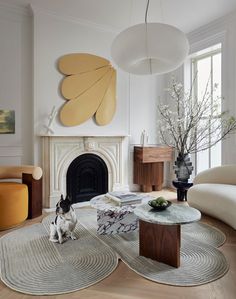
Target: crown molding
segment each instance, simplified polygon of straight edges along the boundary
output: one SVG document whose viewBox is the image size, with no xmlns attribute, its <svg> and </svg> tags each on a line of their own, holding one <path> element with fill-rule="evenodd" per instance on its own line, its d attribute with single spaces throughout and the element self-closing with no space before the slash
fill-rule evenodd
<svg viewBox="0 0 236 299">
<path fill-rule="evenodd" d="M 31 14 L 30 9 L 28 5 L 27 6 L 14 4 L 6 2 L 1 2 L 0 0 L 0 10 L 4 9 L 6 11 L 15 15 L 26 16 L 31 16 Z"/>
<path fill-rule="evenodd" d="M 211 31 L 210 34 L 208 31 L 208 35 L 203 37 L 202 35 L 199 35 L 197 39 L 196 39 L 190 43 L 190 55 L 204 48 L 206 48 L 218 43 L 224 43 L 227 31 L 225 30 L 223 30 L 219 32 L 215 34 L 214 35 Z"/>
<path fill-rule="evenodd" d="M 51 10 L 47 10 L 45 9 L 31 4 L 30 7 L 33 15 L 42 14 L 52 17 L 56 19 L 62 20 L 64 21 L 73 23 L 88 27 L 94 29 L 95 29 L 101 32 L 116 33 L 118 33 L 120 30 L 111 26 L 108 26 L 89 21 L 81 18 L 78 18 L 67 15 L 63 15 Z"/>
<path fill-rule="evenodd" d="M 192 44 L 207 36 L 212 35 L 223 34 L 227 31 L 227 27 L 230 22 L 234 20 L 236 20 L 236 10 L 225 16 L 217 19 L 207 24 L 202 26 L 195 30 L 187 34 L 190 44 Z"/>
</svg>

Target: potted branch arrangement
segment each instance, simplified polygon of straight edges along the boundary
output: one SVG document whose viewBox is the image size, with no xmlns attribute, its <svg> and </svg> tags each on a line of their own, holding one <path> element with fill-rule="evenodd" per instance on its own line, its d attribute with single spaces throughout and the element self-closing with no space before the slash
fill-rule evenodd
<svg viewBox="0 0 236 299">
<path fill-rule="evenodd" d="M 208 82 L 204 92 L 200 99 L 195 97 L 193 91 L 194 81 L 189 92 L 185 94 L 183 85 L 172 79 L 171 87 L 167 89 L 167 91 L 170 97 L 170 105 L 162 104 L 158 105 L 158 109 L 160 116 L 159 124 L 161 140 L 165 144 L 176 149 L 177 157 L 174 167 L 175 173 L 178 181 L 187 182 L 194 169 L 190 160 L 190 154 L 205 150 L 213 146 L 218 142 L 222 140 L 230 133 L 236 130 L 236 121 L 235 117 L 229 115 L 227 111 L 221 112 L 219 104 L 222 98 L 218 97 L 212 97 L 212 92 L 208 91 Z M 214 89 L 218 88 L 215 84 Z"/>
</svg>

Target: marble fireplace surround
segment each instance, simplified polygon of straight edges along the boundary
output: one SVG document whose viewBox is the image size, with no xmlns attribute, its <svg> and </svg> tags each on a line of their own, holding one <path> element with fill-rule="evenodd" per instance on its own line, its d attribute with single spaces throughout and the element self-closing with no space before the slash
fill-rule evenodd
<svg viewBox="0 0 236 299">
<path fill-rule="evenodd" d="M 43 176 L 43 204 L 44 208 L 54 208 L 61 194 L 66 194 L 66 176 L 68 168 L 73 160 L 79 156 L 86 153 L 90 153 L 100 156 L 106 164 L 108 171 L 108 191 L 124 189 L 128 190 L 128 136 L 54 136 L 56 135 L 46 136 L 41 136 L 42 140 L 42 147 L 43 151 L 42 164 L 44 173 Z"/>
</svg>

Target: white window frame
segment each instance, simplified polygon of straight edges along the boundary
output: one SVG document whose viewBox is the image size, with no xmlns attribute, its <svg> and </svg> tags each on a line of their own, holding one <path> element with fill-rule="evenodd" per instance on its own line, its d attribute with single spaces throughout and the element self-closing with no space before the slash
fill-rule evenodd
<svg viewBox="0 0 236 299">
<path fill-rule="evenodd" d="M 210 76 L 211 96 L 211 100 L 213 104 L 213 74 L 212 70 L 213 66 L 213 57 L 218 54 L 220 53 L 221 55 L 221 74 L 222 72 L 222 43 L 219 43 L 215 45 L 218 48 L 214 49 L 210 49 L 211 47 L 202 50 L 203 54 L 195 54 L 190 58 L 191 68 L 191 82 L 193 82 L 193 78 L 196 76 L 194 86 L 194 94 L 198 96 L 198 84 L 197 67 L 197 63 L 201 60 L 210 57 L 211 59 L 211 72 Z M 194 161 L 194 172 L 195 176 L 198 172 L 197 165 L 197 153 L 193 154 L 192 158 Z M 208 159 L 208 168 L 212 167 L 211 163 L 212 159 L 212 148 L 209 148 L 208 153 L 209 154 Z M 209 128 L 209 144 L 211 141 L 211 131 Z M 206 120 L 210 118 L 207 117 L 203 117 L 202 120 Z M 221 145 L 221 153 L 222 151 L 222 141 L 220 141 Z M 221 77 L 221 88 L 222 86 L 222 75 Z M 219 118 L 219 116 L 215 116 L 214 118 Z M 221 156 L 221 165 L 222 163 L 222 154 Z M 221 104 L 221 110 L 222 108 L 222 102 Z M 221 89 L 221 94 L 222 92 L 222 87 Z"/>
</svg>

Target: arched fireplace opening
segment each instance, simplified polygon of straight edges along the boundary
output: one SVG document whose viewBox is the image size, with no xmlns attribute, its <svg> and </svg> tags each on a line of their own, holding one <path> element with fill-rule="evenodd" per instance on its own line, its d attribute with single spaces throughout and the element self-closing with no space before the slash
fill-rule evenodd
<svg viewBox="0 0 236 299">
<path fill-rule="evenodd" d="M 83 154 L 74 159 L 71 163 L 68 169 L 66 177 L 66 184 L 67 194 L 71 196 L 73 203 L 82 202 L 90 200 L 92 197 L 108 192 L 108 170 L 104 160 L 97 155 L 87 153 L 89 154 Z"/>
</svg>

